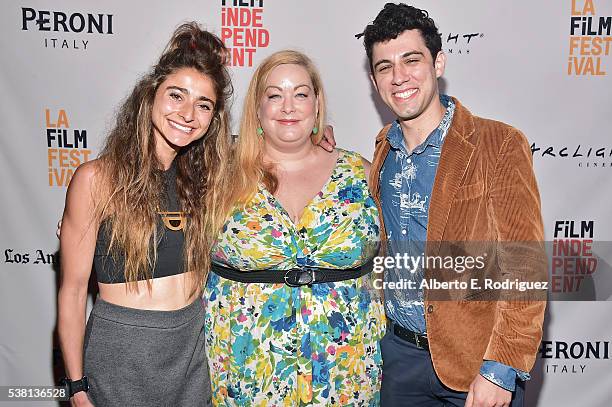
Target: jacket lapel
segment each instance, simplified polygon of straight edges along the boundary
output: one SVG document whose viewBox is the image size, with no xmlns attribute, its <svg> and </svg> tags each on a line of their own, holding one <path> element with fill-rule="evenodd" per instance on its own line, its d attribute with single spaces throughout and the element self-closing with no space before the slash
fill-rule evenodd
<svg viewBox="0 0 612 407">
<path fill-rule="evenodd" d="M 392 124 L 388 124 L 380 131 L 376 138 L 376 146 L 372 163 L 372 167 L 370 173 L 370 186 L 375 197 L 379 198 L 379 190 L 380 186 L 379 179 L 382 166 L 390 148 L 389 144 L 386 140 L 386 136 Z"/>
<path fill-rule="evenodd" d="M 453 121 L 442 146 L 441 155 L 433 186 L 429 210 L 427 236 L 427 253 L 433 256 L 437 252 L 447 223 L 452 203 L 472 158 L 475 148 L 467 139 L 474 131 L 473 116 L 457 100 L 453 98 L 456 105 Z"/>
<path fill-rule="evenodd" d="M 390 149 L 389 143 L 386 139 L 386 135 L 391 127 L 390 123 L 380 131 L 376 138 L 376 146 L 369 179 L 369 183 L 372 195 L 380 214 L 380 223 L 381 255 L 385 255 L 386 241 L 386 230 L 382 213 L 380 194 L 380 172 L 385 159 Z"/>
</svg>

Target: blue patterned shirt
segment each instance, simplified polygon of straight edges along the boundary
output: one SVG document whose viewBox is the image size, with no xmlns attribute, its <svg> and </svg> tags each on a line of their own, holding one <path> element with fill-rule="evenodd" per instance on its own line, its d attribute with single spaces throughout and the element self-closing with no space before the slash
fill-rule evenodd
<svg viewBox="0 0 612 407">
<path fill-rule="evenodd" d="M 443 142 L 453 117 L 454 104 L 448 96 L 443 95 L 439 98 L 447 110 L 439 126 L 419 146 L 408 152 L 401 127 L 398 121 L 393 123 L 387 135 L 391 147 L 380 171 L 380 191 L 382 211 L 388 239 L 387 256 L 393 256 L 407 254 L 415 258 L 424 254 L 427 230 L 430 197 L 440 157 Z M 423 292 L 419 289 L 407 289 L 385 289 L 385 305 L 387 316 L 400 325 L 415 332 L 426 333 Z M 392 282 L 413 281 L 418 287 L 423 278 L 424 270 L 418 267 L 409 270 L 396 268 L 385 270 L 385 281 Z"/>
<path fill-rule="evenodd" d="M 404 259 L 405 254 L 416 259 L 420 256 L 424 256 L 427 236 L 428 214 L 431 194 L 444 140 L 453 118 L 455 105 L 448 95 L 440 95 L 440 100 L 446 111 L 438 127 L 431 132 L 425 141 L 411 151 L 407 149 L 401 127 L 398 121 L 393 123 L 386 137 L 390 145 L 390 150 L 383 164 L 380 174 L 380 193 L 382 212 L 388 238 L 387 255 L 395 258 L 398 254 Z M 385 270 L 385 282 L 400 282 L 412 281 L 414 289 L 385 289 L 385 307 L 387 316 L 400 326 L 422 334 L 426 334 L 423 291 L 418 288 L 424 276 L 424 269 L 402 259 L 400 267 Z M 517 374 L 525 381 L 530 375 L 495 361 L 483 361 L 480 372 L 485 378 L 510 391 L 514 391 Z"/>
</svg>

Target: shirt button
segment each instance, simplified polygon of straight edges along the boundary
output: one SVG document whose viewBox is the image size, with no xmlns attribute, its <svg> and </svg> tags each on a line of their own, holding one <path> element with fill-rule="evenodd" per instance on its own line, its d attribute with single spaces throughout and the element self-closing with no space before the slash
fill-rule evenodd
<svg viewBox="0 0 612 407">
<path fill-rule="evenodd" d="M 401 233 L 404 235 L 407 233 L 405 229 L 402 229 Z"/>
<path fill-rule="evenodd" d="M 409 158 L 407 158 L 407 162 L 410 163 L 411 163 L 411 159 Z"/>
<path fill-rule="evenodd" d="M 434 310 L 434 306 L 433 305 L 429 305 L 427 308 L 427 312 L 429 313 L 433 313 Z"/>
</svg>

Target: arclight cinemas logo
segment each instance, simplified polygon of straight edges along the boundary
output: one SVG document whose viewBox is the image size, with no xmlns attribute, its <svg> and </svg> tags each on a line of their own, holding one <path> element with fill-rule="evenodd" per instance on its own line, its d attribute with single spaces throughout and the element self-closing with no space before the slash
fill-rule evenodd
<svg viewBox="0 0 612 407">
<path fill-rule="evenodd" d="M 586 145 L 582 144 L 568 145 L 543 145 L 533 142 L 531 145 L 532 156 L 536 159 L 553 160 L 562 160 L 565 162 L 572 162 L 580 168 L 612 168 L 612 147 L 603 145 Z"/>
<path fill-rule="evenodd" d="M 443 34 L 442 38 L 443 44 L 443 50 L 450 55 L 469 55 L 474 45 L 482 42 L 485 35 L 482 31 L 471 31 L 469 32 L 450 32 L 447 34 Z"/>
<path fill-rule="evenodd" d="M 87 50 L 89 45 L 89 38 L 79 35 L 75 38 L 74 34 L 97 35 L 113 35 L 113 15 L 100 13 L 86 13 L 42 10 L 38 10 L 28 7 L 22 7 L 21 31 L 35 31 L 46 33 L 43 38 L 44 48 L 61 49 Z"/>
</svg>

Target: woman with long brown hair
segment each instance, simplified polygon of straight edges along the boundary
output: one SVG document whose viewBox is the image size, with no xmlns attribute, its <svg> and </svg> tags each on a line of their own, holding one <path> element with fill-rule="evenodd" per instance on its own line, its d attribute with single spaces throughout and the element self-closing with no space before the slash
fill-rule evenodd
<svg viewBox="0 0 612 407">
<path fill-rule="evenodd" d="M 84 164 L 76 171 L 68 189 L 60 239 L 62 275 L 58 299 L 58 327 L 72 405 L 136 406 L 167 405 L 193 406 L 205 405 L 211 394 L 203 338 L 204 309 L 201 298 L 201 289 L 209 268 L 211 240 L 217 235 L 230 205 L 230 197 L 222 191 L 227 182 L 230 139 L 227 103 L 233 89 L 225 65 L 227 51 L 220 39 L 190 22 L 177 29 L 156 65 L 137 84 L 119 111 L 117 120 L 98 159 Z M 100 292 L 86 325 L 86 293 L 93 263 Z"/>
</svg>

